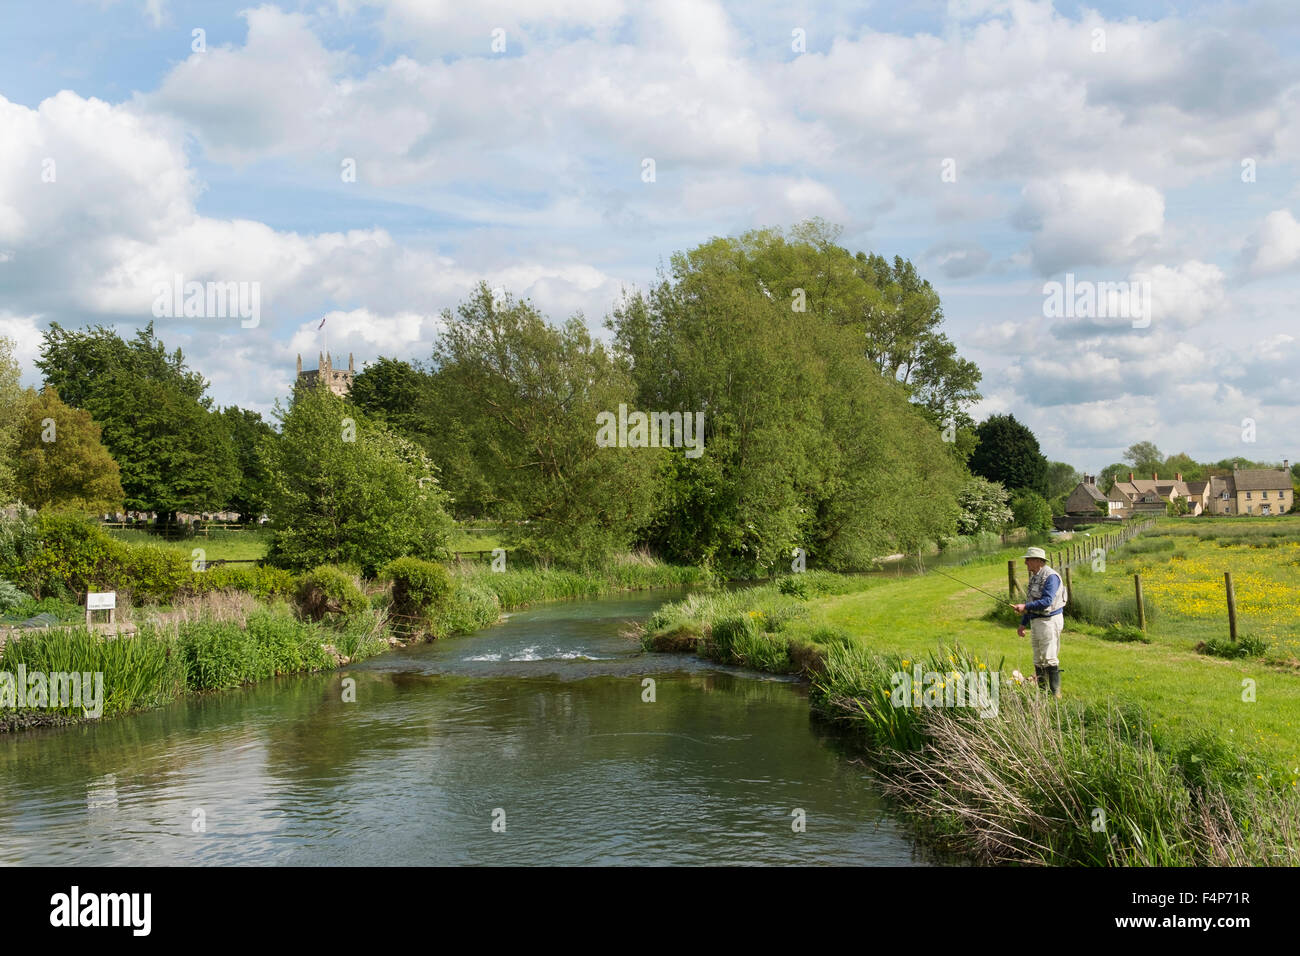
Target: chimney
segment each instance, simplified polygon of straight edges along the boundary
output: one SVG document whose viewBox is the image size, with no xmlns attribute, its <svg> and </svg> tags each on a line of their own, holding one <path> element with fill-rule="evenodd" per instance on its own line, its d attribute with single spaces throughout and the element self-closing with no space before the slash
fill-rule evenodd
<svg viewBox="0 0 1300 956">
<path fill-rule="evenodd" d="M 1182 473 L 1176 473 L 1176 479 L 1179 483 L 1183 481 L 1183 477 Z"/>
<path fill-rule="evenodd" d="M 1129 472 L 1129 481 L 1131 484 L 1134 480 L 1134 476 L 1133 472 Z"/>
<path fill-rule="evenodd" d="M 1288 459 L 1284 459 L 1282 471 L 1290 471 L 1290 464 Z"/>
<path fill-rule="evenodd" d="M 1153 482 L 1158 482 L 1158 473 L 1154 471 L 1153 470 L 1152 477 Z"/>
<path fill-rule="evenodd" d="M 297 372 L 300 376 L 302 372 L 302 361 L 300 353 L 297 356 Z"/>
<path fill-rule="evenodd" d="M 353 353 L 350 352 L 348 362 L 348 372 L 354 372 L 354 364 Z"/>
</svg>

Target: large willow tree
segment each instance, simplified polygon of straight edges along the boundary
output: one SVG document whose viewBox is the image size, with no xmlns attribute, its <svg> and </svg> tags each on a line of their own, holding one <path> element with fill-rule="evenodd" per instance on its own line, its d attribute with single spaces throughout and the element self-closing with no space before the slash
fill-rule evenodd
<svg viewBox="0 0 1300 956">
<path fill-rule="evenodd" d="M 793 548 L 803 548 L 811 565 L 853 568 L 892 550 L 908 550 L 953 529 L 964 466 L 940 433 L 948 402 L 971 396 L 979 373 L 950 354 L 948 366 L 934 358 L 948 355 L 933 320 L 938 304 L 900 303 L 898 290 L 875 274 L 876 260 L 850 255 L 817 223 L 787 235 L 774 229 L 714 240 L 672 258 L 669 271 L 646 293 L 632 297 L 616 310 L 609 323 L 636 379 L 639 408 L 705 412 L 707 452 L 697 460 L 675 456 L 645 539 L 672 560 L 714 562 L 733 572 L 762 573 L 788 565 Z"/>
<path fill-rule="evenodd" d="M 476 514 L 505 522 L 505 536 L 512 546 L 542 558 L 573 565 L 593 564 L 630 546 L 652 511 L 663 450 L 645 447 L 602 447 L 597 440 L 597 417 L 634 400 L 635 386 L 626 370 L 575 316 L 561 327 L 551 326 L 531 304 L 506 296 L 496 299 L 484 284 L 454 312 L 445 312 L 446 329 L 434 352 L 435 373 L 432 380 L 439 432 L 435 455 L 453 493 Z"/>
</svg>

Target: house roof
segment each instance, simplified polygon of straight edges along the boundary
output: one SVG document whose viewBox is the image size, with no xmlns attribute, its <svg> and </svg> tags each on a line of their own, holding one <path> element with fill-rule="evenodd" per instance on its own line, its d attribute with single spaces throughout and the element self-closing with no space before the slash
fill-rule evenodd
<svg viewBox="0 0 1300 956">
<path fill-rule="evenodd" d="M 1279 469 L 1256 469 L 1238 470 L 1234 469 L 1233 480 L 1237 491 L 1249 491 L 1283 489 L 1290 489 L 1292 484 L 1289 472 Z"/>
<path fill-rule="evenodd" d="M 1138 482 L 1116 482 L 1111 493 L 1118 491 L 1131 501 L 1139 501 L 1150 502 L 1158 500 L 1164 496 L 1154 485 L 1153 481 L 1145 480 L 1146 487 L 1141 487 Z"/>
<path fill-rule="evenodd" d="M 1189 495 L 1201 495 L 1209 484 L 1209 481 L 1190 481 L 1186 483 L 1187 489 Z"/>
<path fill-rule="evenodd" d="M 1118 490 L 1130 499 L 1148 500 L 1144 496 L 1148 494 L 1154 494 L 1160 498 L 1170 498 L 1174 494 L 1187 495 L 1186 484 L 1178 481 L 1160 482 L 1149 479 L 1136 479 L 1131 482 L 1116 482 L 1111 491 Z"/>
<path fill-rule="evenodd" d="M 1095 484 L 1081 483 L 1075 488 L 1075 494 L 1081 489 L 1090 497 L 1095 501 L 1099 502 L 1106 501 L 1107 497 L 1103 495 Z"/>
<path fill-rule="evenodd" d="M 1210 481 L 1210 490 L 1212 495 L 1217 496 L 1225 492 L 1230 494 L 1235 494 L 1235 487 L 1232 476 L 1211 476 Z"/>
</svg>

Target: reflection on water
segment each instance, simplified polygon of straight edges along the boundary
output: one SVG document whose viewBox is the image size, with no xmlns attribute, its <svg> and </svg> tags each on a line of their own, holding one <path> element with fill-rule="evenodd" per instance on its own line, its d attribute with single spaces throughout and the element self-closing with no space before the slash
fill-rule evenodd
<svg viewBox="0 0 1300 956">
<path fill-rule="evenodd" d="M 384 656 L 343 672 L 289 679 L 191 700 L 139 716 L 69 728 L 0 736 L 0 861 L 9 864 L 600 864 L 604 863 L 903 864 L 926 862 L 883 809 L 862 768 L 842 758 L 811 722 L 801 684 L 716 667 L 693 658 L 642 654 L 635 641 L 620 635 L 624 621 L 643 619 L 666 595 L 551 605 L 518 613 L 498 628 Z M 343 702 L 344 678 L 356 680 L 356 703 Z M 806 814 L 806 831 L 791 830 L 797 808 Z"/>
</svg>

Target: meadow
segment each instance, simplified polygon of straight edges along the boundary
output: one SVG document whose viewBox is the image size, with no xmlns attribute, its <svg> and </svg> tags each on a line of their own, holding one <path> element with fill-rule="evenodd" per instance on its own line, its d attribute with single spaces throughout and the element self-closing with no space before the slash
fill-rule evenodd
<svg viewBox="0 0 1300 956">
<path fill-rule="evenodd" d="M 270 533 L 262 529 L 233 530 L 221 529 L 182 538 L 169 538 L 140 529 L 108 529 L 110 536 L 128 545 L 152 545 L 161 546 L 183 552 L 188 556 L 197 548 L 203 549 L 207 561 L 228 560 L 251 561 L 264 559 L 270 543 Z"/>
<path fill-rule="evenodd" d="M 1011 723 L 961 721 L 943 710 L 924 712 L 919 723 L 888 706 L 889 673 L 912 668 L 917 660 L 970 662 L 1009 677 L 1014 669 L 1033 676 L 1030 641 L 1016 635 L 1017 616 L 1003 603 L 940 574 L 841 576 L 812 571 L 744 591 L 697 593 L 661 609 L 646 624 L 644 642 L 655 650 L 691 650 L 713 659 L 775 672 L 804 672 L 812 679 L 814 708 L 866 731 L 869 747 L 894 768 L 890 780 L 913 805 L 925 806 L 926 825 L 962 833 L 962 848 L 980 853 L 981 842 L 1004 829 L 1033 835 L 1031 849 L 1013 859 L 1065 862 L 1259 862 L 1286 845 L 1277 828 L 1300 822 L 1300 669 L 1295 666 L 1300 578 L 1295 569 L 1300 520 L 1286 519 L 1161 519 L 1153 529 L 1106 554 L 1105 571 L 1072 570 L 1073 590 L 1060 652 L 1063 700 L 1049 711 L 1061 715 L 1050 734 L 1017 703 L 1004 709 Z M 1087 845 L 1053 849 L 1046 834 L 1061 823 L 1062 804 L 1034 831 L 1028 807 L 1043 799 L 1040 771 L 1026 771 L 1035 750 L 1021 738 L 1026 734 L 1070 755 L 1079 779 L 1097 777 L 1096 806 L 1126 799 L 1150 815 L 1123 853 L 1091 859 Z M 1242 818 L 1259 793 L 1272 801 L 1256 824 L 1273 828 L 1259 850 L 1245 850 L 1236 836 L 1185 834 L 1164 850 L 1148 852 L 1175 830 L 1169 812 L 1152 810 L 1172 779 L 1188 794 L 1207 781 L 1215 797 L 1186 797 L 1197 813 L 1213 802 L 1216 828 Z M 1222 591 L 1223 570 L 1235 575 L 1240 631 L 1267 636 L 1268 647 L 1230 658 L 1202 652 L 1197 646 L 1228 634 Z M 1021 548 L 1007 549 L 946 570 L 967 584 L 1005 595 L 1008 559 L 1016 560 L 1022 584 Z M 1145 634 L 1134 628 L 1133 573 L 1142 573 L 1149 615 Z M 1142 770 L 1118 779 L 1104 772 L 1120 752 Z M 1010 682 L 1004 703 L 1037 696 L 1031 686 Z M 1197 841 L 1237 848 L 1221 857 L 1198 855 Z M 1024 798 L 1015 820 L 1000 818 L 1014 792 Z M 1069 750 L 1065 735 L 1102 744 Z M 976 804 L 989 809 L 982 826 L 972 826 Z M 981 795 L 974 783 L 996 779 L 999 785 Z M 961 792 L 966 806 L 935 803 Z M 1015 766 L 994 766 L 1009 754 L 1019 754 Z M 997 723 L 999 746 L 992 746 L 990 725 Z"/>
</svg>

